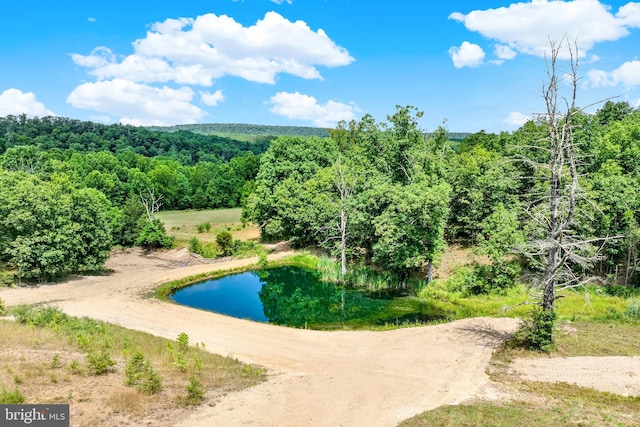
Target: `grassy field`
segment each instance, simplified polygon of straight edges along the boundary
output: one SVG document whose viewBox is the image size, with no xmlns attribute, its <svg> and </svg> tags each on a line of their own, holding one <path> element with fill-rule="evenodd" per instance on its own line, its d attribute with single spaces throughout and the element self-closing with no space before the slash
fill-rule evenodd
<svg viewBox="0 0 640 427">
<path fill-rule="evenodd" d="M 74 425 L 173 425 L 176 420 L 184 418 L 199 405 L 231 391 L 243 389 L 265 380 L 265 370 L 259 367 L 243 364 L 233 359 L 206 352 L 203 344 L 188 342 L 188 336 L 183 334 L 172 341 L 98 321 L 70 317 L 55 309 L 28 309 L 20 308 L 23 314 L 16 317 L 26 323 L 0 320 L 0 403 L 70 403 Z M 131 361 L 136 354 L 145 360 L 134 369 Z"/>
<path fill-rule="evenodd" d="M 230 231 L 235 239 L 240 240 L 257 240 L 259 237 L 259 231 L 257 227 L 251 224 L 243 225 L 241 221 L 241 208 L 235 208 L 233 209 L 200 210 L 166 211 L 156 213 L 157 218 L 164 222 L 168 235 L 175 237 L 177 245 L 186 245 L 191 237 L 195 236 L 203 243 L 213 243 L 217 234 L 223 231 Z M 204 227 L 209 223 L 209 227 Z"/>
</svg>

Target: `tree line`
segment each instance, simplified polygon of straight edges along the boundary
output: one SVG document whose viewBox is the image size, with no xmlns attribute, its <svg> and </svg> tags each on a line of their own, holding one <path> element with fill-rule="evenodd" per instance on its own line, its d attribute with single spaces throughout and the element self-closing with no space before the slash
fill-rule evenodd
<svg viewBox="0 0 640 427">
<path fill-rule="evenodd" d="M 533 268 L 533 261 L 507 255 L 535 237 L 540 225 L 528 209 L 548 190 L 549 183 L 535 176 L 540 173 L 533 165 L 548 163 L 548 129 L 544 117 L 528 122 L 516 131 L 493 134 L 482 131 L 468 136 L 459 143 L 452 143 L 443 126 L 428 136 L 418 128 L 418 120 L 423 113 L 412 107 L 398 107 L 386 122 L 377 122 L 370 116 L 337 126 L 328 138 L 279 137 L 262 156 L 253 192 L 246 200 L 243 214 L 259 226 L 264 239 L 290 239 L 298 246 L 314 245 L 325 248 L 344 260 L 371 264 L 396 272 L 401 280 L 419 271 L 429 272 L 433 262 L 439 258 L 447 241 L 464 241 L 476 246 L 492 260 L 491 265 L 477 267 L 479 293 L 513 283 L 522 268 Z M 597 253 L 595 265 L 575 265 L 585 273 L 596 275 L 609 284 L 640 286 L 638 247 L 640 239 L 640 130 L 640 111 L 623 102 L 608 101 L 593 115 L 577 110 L 572 113 L 572 136 L 577 158 L 576 180 L 582 193 L 569 231 L 589 241 L 615 236 L 594 249 Z M 557 180 L 567 180 L 567 169 L 561 169 Z"/>
<path fill-rule="evenodd" d="M 216 162 L 224 162 L 244 153 L 251 152 L 257 155 L 265 151 L 269 144 L 270 138 L 261 138 L 251 142 L 214 135 L 204 135 L 184 130 L 173 132 L 162 132 L 142 127 L 116 124 L 107 125 L 61 117 L 29 118 L 23 115 L 0 117 L 0 154 L 14 146 L 34 145 L 44 150 L 57 149 L 79 152 L 90 152 L 107 151 L 115 154 L 128 151 L 147 157 L 164 156 L 172 158 L 186 165 L 193 165 L 201 161 Z"/>
<path fill-rule="evenodd" d="M 70 273 L 95 270 L 102 266 L 113 245 L 141 245 L 149 247 L 171 245 L 162 224 L 145 213 L 144 196 L 150 192 L 161 202 L 155 208 L 170 209 L 201 209 L 238 207 L 253 189 L 253 182 L 258 169 L 261 146 L 217 137 L 208 137 L 187 132 L 172 134 L 155 132 L 129 126 L 105 125 L 55 117 L 29 119 L 24 116 L 0 118 L 0 263 L 0 270 L 10 269 L 19 280 L 48 280 Z M 0 273 L 0 282 L 9 280 Z"/>
</svg>

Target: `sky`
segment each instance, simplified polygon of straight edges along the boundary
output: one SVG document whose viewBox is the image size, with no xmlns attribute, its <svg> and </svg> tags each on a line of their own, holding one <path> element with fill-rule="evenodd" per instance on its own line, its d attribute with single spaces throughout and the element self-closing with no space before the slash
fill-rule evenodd
<svg viewBox="0 0 640 427">
<path fill-rule="evenodd" d="M 410 0 L 223 0 L 131 1 L 24 0 L 5 3 L 0 19 L 0 116 L 26 114 L 31 117 L 52 115 L 91 121 L 145 126 L 203 123 L 244 123 L 270 125 L 333 127 L 341 120 L 358 120 L 368 113 L 380 122 L 395 111 L 396 105 L 410 105 L 425 113 L 419 124 L 427 132 L 443 125 L 451 132 L 514 131 L 531 117 L 544 111 L 542 88 L 546 80 L 550 41 L 568 41 L 577 47 L 579 84 L 577 104 L 592 113 L 604 100 L 625 101 L 640 107 L 640 2 L 584 0 L 560 1 L 538 0 L 516 2 L 489 0 L 439 2 Z M 558 66 L 561 73 L 570 68 L 564 48 Z"/>
</svg>

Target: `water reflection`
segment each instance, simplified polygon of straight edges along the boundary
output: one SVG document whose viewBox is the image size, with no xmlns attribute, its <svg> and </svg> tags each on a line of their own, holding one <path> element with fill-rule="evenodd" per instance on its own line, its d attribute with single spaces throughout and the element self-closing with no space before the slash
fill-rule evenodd
<svg viewBox="0 0 640 427">
<path fill-rule="evenodd" d="M 313 325 L 340 324 L 372 317 L 379 313 L 389 304 L 389 300 L 375 300 L 367 298 L 360 292 L 344 289 L 320 281 L 316 272 L 297 267 L 281 267 L 255 272 L 247 272 L 207 281 L 181 289 L 171 296 L 175 302 L 232 316 L 270 323 L 295 327 L 312 327 Z"/>
</svg>

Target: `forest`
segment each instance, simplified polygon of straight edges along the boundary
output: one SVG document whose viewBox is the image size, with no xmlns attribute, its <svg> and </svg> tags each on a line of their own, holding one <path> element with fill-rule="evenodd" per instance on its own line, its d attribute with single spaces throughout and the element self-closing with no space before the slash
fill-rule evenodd
<svg viewBox="0 0 640 427">
<path fill-rule="evenodd" d="M 531 209 L 546 183 L 536 178 L 535 162 L 544 162 L 545 122 L 532 120 L 516 131 L 493 134 L 481 131 L 454 142 L 443 126 L 428 134 L 417 125 L 422 113 L 412 106 L 399 107 L 381 123 L 368 116 L 330 129 L 329 136 L 281 136 L 260 144 L 186 131 L 168 132 L 118 125 L 105 125 L 56 117 L 34 118 L 8 116 L 0 120 L 0 264 L 6 272 L 3 280 L 49 280 L 69 273 L 99 269 L 113 245 L 129 246 L 141 243 L 150 234 L 162 231 L 162 225 L 146 217 L 140 195 L 154 193 L 161 209 L 199 209 L 243 206 L 243 218 L 258 225 L 263 241 L 290 240 L 298 247 L 317 246 L 342 260 L 343 273 L 349 264 L 363 264 L 393 272 L 400 284 L 417 275 L 429 277 L 434 263 L 438 263 L 447 242 L 464 242 L 492 260 L 489 265 L 476 265 L 467 285 L 473 294 L 500 291 L 535 270 L 537 262 L 522 249 L 540 231 Z M 594 115 L 578 112 L 573 116 L 581 195 L 576 220 L 570 232 L 594 243 L 604 236 L 612 237 L 585 249 L 597 253 L 597 262 L 577 266 L 620 293 L 639 286 L 640 198 L 638 192 L 640 165 L 640 112 L 624 102 L 606 102 Z"/>
<path fill-rule="evenodd" d="M 249 143 L 216 136 L 206 136 L 188 132 L 164 133 L 130 126 L 104 125 L 58 117 L 28 118 L 23 115 L 0 118 L 0 265 L 13 274 L 2 274 L 4 282 L 11 282 L 14 275 L 17 280 L 50 280 L 72 272 L 91 271 L 100 269 L 113 245 L 130 246 L 147 242 L 154 236 L 161 246 L 170 244 L 162 235 L 161 223 L 145 223 L 145 210 L 140 197 L 151 192 L 158 198 L 157 208 L 169 210 L 238 207 L 252 190 L 259 163 L 259 157 L 269 143 Z"/>
<path fill-rule="evenodd" d="M 330 138 L 278 138 L 262 156 L 254 191 L 246 200 L 244 215 L 259 225 L 263 238 L 269 240 L 291 239 L 298 246 L 320 246 L 344 261 L 343 265 L 356 262 L 395 272 L 400 283 L 412 275 L 430 274 L 433 263 L 438 261 L 447 242 L 464 242 L 492 260 L 490 265 L 477 265 L 466 284 L 472 294 L 504 290 L 518 279 L 532 278 L 541 266 L 540 257 L 527 248 L 527 242 L 536 242 L 544 225 L 537 213 L 545 209 L 544 196 L 550 183 L 540 178 L 548 161 L 548 127 L 544 119 L 530 121 L 515 132 L 495 134 L 478 132 L 453 145 L 443 127 L 426 136 L 417 125 L 422 113 L 413 107 L 398 107 L 385 123 L 378 123 L 370 116 L 332 129 Z M 579 235 L 585 243 L 580 249 L 582 258 L 568 261 L 579 272 L 607 285 L 614 293 L 640 286 L 638 257 L 640 202 L 638 191 L 640 164 L 640 112 L 624 102 L 608 101 L 593 115 L 576 110 L 572 115 L 572 135 L 577 163 L 575 220 L 566 232 L 568 239 Z M 562 171 L 557 180 L 570 181 L 567 171 Z"/>
</svg>

